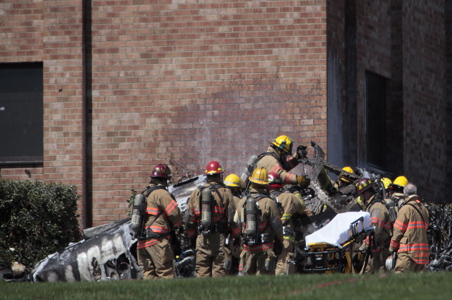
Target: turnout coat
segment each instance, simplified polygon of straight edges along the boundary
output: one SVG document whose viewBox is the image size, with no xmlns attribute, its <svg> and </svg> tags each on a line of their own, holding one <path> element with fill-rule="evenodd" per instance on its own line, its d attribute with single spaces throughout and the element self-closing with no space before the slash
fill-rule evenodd
<svg viewBox="0 0 452 300">
<path fill-rule="evenodd" d="M 429 246 L 427 237 L 427 233 L 429 218 L 428 210 L 422 205 L 417 195 L 413 195 L 406 198 L 403 202 L 403 206 L 400 208 L 398 216 L 394 224 L 393 233 L 390 246 L 390 251 L 396 251 L 399 253 L 406 253 L 412 260 L 418 264 L 425 265 L 429 264 Z"/>
</svg>

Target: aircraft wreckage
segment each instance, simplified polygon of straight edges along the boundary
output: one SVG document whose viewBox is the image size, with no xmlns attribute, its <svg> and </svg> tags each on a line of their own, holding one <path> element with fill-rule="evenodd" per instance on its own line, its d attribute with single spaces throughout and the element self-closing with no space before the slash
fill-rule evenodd
<svg viewBox="0 0 452 300">
<path fill-rule="evenodd" d="M 142 268 L 137 264 L 136 253 L 137 240 L 133 238 L 130 229 L 130 217 L 111 223 L 87 229 L 83 231 L 84 240 L 71 244 L 62 252 L 52 254 L 36 264 L 29 277 L 32 282 L 96 281 L 134 279 L 143 279 Z M 356 203 L 354 182 L 363 176 L 379 182 L 381 177 L 377 174 L 370 173 L 363 169 L 358 169 L 358 174 L 348 173 L 324 161 L 324 153 L 318 145 L 312 142 L 315 152 L 314 159 L 305 159 L 301 161 L 304 165 L 308 165 L 312 168 L 310 173 L 311 183 L 309 187 L 301 191 L 306 205 L 307 212 L 294 221 L 297 244 L 294 262 L 298 273 L 311 271 L 318 267 L 313 260 L 319 259 L 311 256 L 306 251 L 306 237 L 312 238 L 314 233 L 321 236 L 321 229 L 328 225 L 337 227 L 337 221 L 331 222 L 338 214 L 351 220 L 351 225 L 346 225 L 345 231 L 352 232 L 356 229 L 364 233 L 366 217 Z M 449 238 L 452 231 L 451 206 L 426 205 L 429 209 L 431 220 L 428 232 L 431 247 L 430 264 L 426 269 L 431 271 L 452 270 L 452 242 Z M 183 236 L 178 236 L 181 247 L 181 253 L 174 260 L 176 277 L 193 277 L 195 273 L 194 251 L 189 246 L 189 239 Z M 189 196 L 196 188 L 206 182 L 206 176 L 202 175 L 177 183 L 168 189 L 175 197 L 182 213 L 186 210 Z M 345 176 L 350 179 L 350 184 L 344 187 L 339 188 L 328 194 L 320 188 L 316 178 L 323 167 L 340 177 Z M 337 254 L 348 246 L 347 242 L 337 245 Z M 336 270 L 343 272 L 346 268 L 339 258 L 339 266 Z M 356 221 L 351 219 L 359 215 L 345 216 L 351 212 L 360 214 Z M 360 240 L 359 232 L 356 232 L 354 243 Z M 381 184 L 382 193 L 385 187 Z M 285 189 L 297 188 L 289 186 Z M 363 221 L 360 226 L 358 221 Z M 338 237 L 342 234 L 337 232 Z M 319 270 L 323 270 L 321 265 Z"/>
</svg>

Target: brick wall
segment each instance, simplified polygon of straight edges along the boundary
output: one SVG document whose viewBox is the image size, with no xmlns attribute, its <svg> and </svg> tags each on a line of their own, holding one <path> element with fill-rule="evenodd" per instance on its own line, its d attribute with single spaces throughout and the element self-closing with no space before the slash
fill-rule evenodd
<svg viewBox="0 0 452 300">
<path fill-rule="evenodd" d="M 333 145 L 327 145 L 327 96 L 332 105 L 343 102 L 330 111 L 342 112 L 348 125 L 342 133 L 345 145 L 337 157 L 344 160 L 364 157 L 363 139 L 364 75 L 366 69 L 387 77 L 394 76 L 394 60 L 390 53 L 399 47 L 391 41 L 391 1 L 328 1 L 324 0 L 294 1 L 200 1 L 191 4 L 184 1 L 152 0 L 91 1 L 83 14 L 82 0 L 74 1 L 10 1 L 1 3 L 0 62 L 44 61 L 44 163 L 42 167 L 19 166 L 1 169 L 2 178 L 56 181 L 76 185 L 87 192 L 85 199 L 93 214 L 89 225 L 96 225 L 124 217 L 131 188 L 142 191 L 148 181 L 146 175 L 154 164 L 166 162 L 178 173 L 177 179 L 189 172 L 200 174 L 211 159 L 219 160 L 227 170 L 225 175 L 241 172 L 249 156 L 265 151 L 269 142 L 281 134 L 290 135 L 297 145 L 317 141 L 325 150 L 334 151 Z M 444 99 L 441 61 L 441 19 L 432 17 L 444 14 L 438 0 L 424 7 L 417 1 L 403 6 L 404 18 L 403 49 L 398 52 L 403 58 L 403 92 L 404 110 L 404 162 L 408 177 L 417 178 L 420 167 L 436 180 L 444 169 L 445 103 L 433 99 Z M 83 137 L 83 100 L 88 105 L 86 146 Z M 356 156 L 345 151 L 359 135 L 359 145 Z M 357 134 L 347 141 L 344 133 L 355 123 Z M 418 20 L 432 23 L 420 31 Z M 341 122 L 337 119 L 331 125 L 337 133 Z M 418 177 L 427 181 L 419 187 L 427 192 L 428 178 Z M 356 21 L 356 36 L 349 40 L 353 27 Z M 421 144 L 414 136 L 426 138 Z M 327 41 L 333 50 L 327 53 Z M 416 70 L 422 71 L 411 79 Z"/>
<path fill-rule="evenodd" d="M 75 184 L 82 190 L 82 138 L 81 134 L 82 116 L 82 99 L 81 95 L 82 89 L 82 11 L 81 1 L 62 1 L 15 1 L 0 4 L 3 16 L 4 24 L 2 31 L 4 35 L 1 40 L 2 46 L 0 54 L 1 62 L 18 62 L 43 61 L 44 93 L 44 162 L 42 167 L 36 167 L 24 165 L 11 168 L 2 168 L 2 177 L 18 180 L 30 179 L 34 180 L 57 181 L 67 184 Z M 28 169 L 31 175 L 27 175 Z"/>
<path fill-rule="evenodd" d="M 225 1 L 221 2 L 201 1 L 194 3 L 167 1 L 94 1 L 92 23 L 92 75 L 93 113 L 92 117 L 93 167 L 93 212 L 95 223 L 115 219 L 125 211 L 125 200 L 130 194 L 130 188 L 143 189 L 147 181 L 146 174 L 154 164 L 171 161 L 200 174 L 211 159 L 219 160 L 229 173 L 240 173 L 250 155 L 264 152 L 269 141 L 280 134 L 288 134 L 298 143 L 308 143 L 312 138 L 326 147 L 326 19 L 323 1 Z M 180 175 L 185 175 L 179 166 Z"/>
<path fill-rule="evenodd" d="M 328 2 L 328 56 L 329 60 L 328 77 L 328 120 L 332 126 L 328 126 L 329 161 L 339 166 L 366 167 L 366 70 L 387 78 L 391 78 L 392 57 L 391 40 L 391 13 L 390 1 L 365 1 L 346 0 Z"/>
<path fill-rule="evenodd" d="M 366 70 L 387 78 L 391 77 L 391 27 L 390 0 L 375 1 L 367 0 L 364 1 L 356 1 L 357 27 L 357 93 L 357 125 L 358 137 L 357 144 L 359 149 L 357 155 L 358 165 L 362 166 L 366 166 Z"/>
<path fill-rule="evenodd" d="M 80 196 L 82 189 L 82 158 L 83 154 L 82 123 L 83 118 L 82 111 L 83 92 L 82 78 L 83 74 L 82 47 L 82 29 L 83 25 L 82 0 L 75 1 L 71 0 L 44 1 L 44 30 L 43 44 L 44 80 L 44 180 L 55 181 L 60 181 L 65 184 L 77 184 Z"/>
<path fill-rule="evenodd" d="M 281 134 L 287 134 L 298 143 L 308 144 L 313 139 L 326 148 L 326 16 L 325 1 L 235 1 L 186 3 L 182 1 L 126 1 L 91 1 L 86 17 L 86 79 L 88 112 L 87 155 L 87 188 L 93 211 L 93 225 L 124 217 L 131 188 L 142 190 L 148 181 L 146 174 L 154 164 L 165 162 L 184 175 L 183 169 L 200 174 L 211 159 L 219 160 L 229 173 L 240 173 L 250 155 L 264 152 L 269 141 Z M 36 6 L 38 23 L 26 23 L 21 26 L 38 26 L 23 32 L 32 32 L 39 50 L 31 60 L 44 61 L 44 144 L 44 166 L 31 170 L 32 179 L 58 181 L 83 187 L 83 118 L 83 31 L 82 0 L 68 1 L 25 2 L 19 6 L 12 3 L 2 5 L 12 10 L 23 9 L 14 13 L 4 10 L 9 22 L 18 22 L 17 18 L 25 20 L 27 7 Z M 27 180 L 24 168 L 2 168 L 2 177 Z M 11 57 L 7 61 L 31 61 L 28 53 L 14 53 L 5 45 L 5 50 Z M 14 43 L 24 48 L 19 36 L 12 36 L 5 44 Z M 16 31 L 19 24 L 11 23 L 5 25 Z"/>
<path fill-rule="evenodd" d="M 403 5 L 403 66 L 404 122 L 404 168 L 407 178 L 419 186 L 419 195 L 430 198 L 434 201 L 440 201 L 445 198 L 445 192 L 442 188 L 446 186 L 446 135 L 445 68 L 444 1 L 417 1 L 405 1 Z"/>
<path fill-rule="evenodd" d="M 446 0 L 445 9 L 445 20 L 446 52 L 445 54 L 446 58 L 446 69 L 445 73 L 446 83 L 446 99 L 447 107 L 446 126 L 449 130 L 446 131 L 447 145 L 447 156 L 449 159 L 452 155 L 452 130 L 449 129 L 452 128 L 452 0 Z M 447 162 L 447 183 L 451 182 L 452 178 L 452 160 L 448 159 Z"/>
<path fill-rule="evenodd" d="M 356 166 L 366 167 L 366 90 L 365 73 L 369 71 L 389 79 L 388 98 L 385 103 L 387 114 L 386 133 L 388 170 L 396 176 L 404 175 L 419 186 L 419 194 L 434 201 L 439 198 L 444 198 L 441 188 L 445 183 L 446 145 L 446 128 L 451 128 L 446 123 L 445 115 L 446 107 L 445 96 L 446 79 L 444 32 L 443 26 L 445 21 L 447 31 L 450 20 L 444 18 L 444 1 L 429 2 L 425 1 L 349 1 L 328 1 L 328 120 L 333 124 L 341 124 L 342 132 L 334 126 L 328 129 L 329 145 L 331 161 L 339 165 L 342 159 L 345 165 L 349 161 L 346 157 L 348 144 L 356 148 Z M 349 142 L 357 128 L 357 143 Z M 353 124 L 353 108 L 357 109 L 357 122 Z M 356 81 L 357 91 L 352 90 Z M 446 2 L 446 9 L 450 6 L 450 2 Z M 355 17 L 356 27 L 352 26 Z M 353 98 L 357 97 L 355 107 Z M 344 18 L 338 17 L 344 12 Z M 344 92 L 340 95 L 341 86 Z M 356 38 L 355 45 L 352 38 Z"/>
<path fill-rule="evenodd" d="M 33 2 L 29 1 L 22 1 L 10 0 L 0 2 L 0 63 L 25 62 L 42 61 L 43 49 L 43 30 L 44 24 L 43 5 L 42 1 L 37 1 Z M 16 168 L 8 168 L 2 167 L 1 174 L 4 177 L 10 178 L 14 180 L 25 180 L 31 177 L 38 180 L 43 180 L 43 170 L 39 167 L 23 165 Z M 29 170 L 30 176 L 24 171 Z"/>
<path fill-rule="evenodd" d="M 349 135 L 342 129 L 346 126 L 348 119 L 348 115 L 343 113 L 347 108 L 347 100 L 344 92 L 347 86 L 346 77 L 345 73 L 347 72 L 346 63 L 346 43 L 345 38 L 347 30 L 345 23 L 347 23 L 345 9 L 348 1 L 332 1 L 327 1 L 327 19 L 328 37 L 327 41 L 328 69 L 327 77 L 328 83 L 328 115 L 327 113 L 328 129 L 327 135 L 328 141 L 328 161 L 333 164 L 339 166 L 343 166 L 350 163 L 345 156 L 347 152 L 346 148 L 347 144 L 343 139 Z M 335 176 L 331 173 L 330 176 Z"/>
<path fill-rule="evenodd" d="M 19 62 L 42 61 L 43 47 L 42 39 L 43 37 L 43 5 L 42 1 L 27 1 L 5 0 L 0 3 L 0 24 L 1 28 L 0 35 L 0 62 Z"/>
<path fill-rule="evenodd" d="M 402 8 L 403 0 L 393 0 L 391 3 L 391 76 L 389 86 L 389 101 L 386 101 L 386 110 L 387 118 L 386 122 L 387 150 L 387 159 L 388 171 L 397 176 L 403 175 L 403 155 L 404 151 L 403 136 L 403 121 L 404 117 L 403 112 L 403 51 L 403 15 Z"/>
</svg>

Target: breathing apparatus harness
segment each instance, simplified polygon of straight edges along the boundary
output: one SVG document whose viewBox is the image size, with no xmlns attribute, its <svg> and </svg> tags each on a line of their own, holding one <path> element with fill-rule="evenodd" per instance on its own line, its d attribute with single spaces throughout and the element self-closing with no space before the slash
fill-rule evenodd
<svg viewBox="0 0 452 300">
<path fill-rule="evenodd" d="M 260 160 L 264 157 L 268 155 L 272 156 L 279 161 L 281 159 L 275 154 L 277 153 L 271 152 L 265 152 L 261 154 L 258 157 L 258 161 Z"/>
<path fill-rule="evenodd" d="M 290 226 L 286 226 L 290 223 L 290 219 L 286 220 L 285 219 L 282 223 L 283 231 L 283 236 L 288 238 L 290 240 L 294 240 L 295 238 L 295 233 L 291 227 Z M 282 203 L 279 201 L 278 196 L 282 194 L 284 192 L 275 190 L 273 191 L 271 191 L 270 196 L 276 203 L 279 210 L 280 210 L 281 214 L 282 217 L 283 215 L 283 210 Z"/>
<path fill-rule="evenodd" d="M 251 246 L 270 242 L 274 241 L 274 234 L 259 234 L 259 222 L 262 211 L 259 207 L 258 201 L 264 198 L 268 198 L 270 196 L 263 194 L 259 194 L 253 195 L 247 193 L 245 202 L 241 210 L 241 214 L 240 226 L 241 232 L 243 232 L 242 227 L 244 222 L 246 227 L 246 232 L 242 233 L 243 241 L 247 246 Z"/>
<path fill-rule="evenodd" d="M 215 233 L 226 233 L 228 228 L 228 224 L 224 222 L 213 222 L 213 213 L 216 202 L 213 196 L 212 191 L 216 193 L 220 199 L 221 203 L 223 203 L 223 199 L 217 188 L 224 187 L 221 183 L 216 183 L 209 186 L 198 186 L 199 191 L 196 203 L 198 211 L 201 211 L 201 223 L 198 227 L 198 235 L 201 234 L 205 236 Z"/>
<path fill-rule="evenodd" d="M 141 240 L 157 238 L 161 236 L 167 235 L 170 233 L 159 234 L 161 233 L 154 233 L 150 228 L 153 223 L 163 214 L 163 211 L 159 211 L 158 215 L 155 216 L 155 218 L 145 230 L 145 224 L 146 204 L 145 200 L 153 191 L 161 189 L 167 190 L 163 186 L 159 185 L 154 185 L 156 186 L 149 187 L 141 193 L 136 195 L 134 202 L 133 209 L 131 225 L 131 229 L 134 234 L 134 238 Z M 173 195 L 170 194 L 173 199 L 175 200 Z"/>
</svg>

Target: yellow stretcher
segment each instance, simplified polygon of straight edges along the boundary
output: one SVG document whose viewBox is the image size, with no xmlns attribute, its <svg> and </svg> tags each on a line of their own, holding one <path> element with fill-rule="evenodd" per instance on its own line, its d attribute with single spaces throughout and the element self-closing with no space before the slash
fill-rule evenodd
<svg viewBox="0 0 452 300">
<path fill-rule="evenodd" d="M 307 273 L 311 273 L 315 272 L 320 273 L 355 273 L 360 271 L 354 269 L 352 261 L 354 247 L 356 243 L 359 243 L 368 236 L 372 236 L 374 231 L 374 227 L 369 226 L 370 220 L 367 216 L 362 216 L 349 224 L 348 235 L 344 232 L 341 233 L 341 239 L 339 244 L 338 241 L 330 243 L 319 240 L 309 243 L 307 238 L 307 247 L 301 253 L 304 257 L 303 272 Z M 331 223 L 321 229 L 327 232 L 332 228 L 327 228 Z M 337 226 L 337 223 L 331 226 Z M 335 231 L 337 234 L 337 229 Z"/>
</svg>

